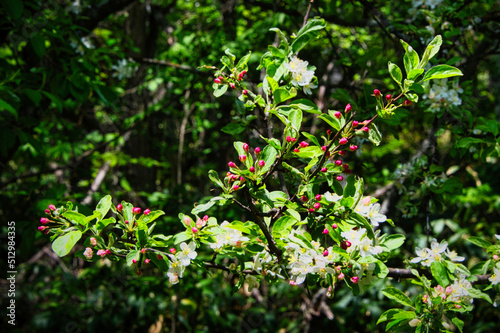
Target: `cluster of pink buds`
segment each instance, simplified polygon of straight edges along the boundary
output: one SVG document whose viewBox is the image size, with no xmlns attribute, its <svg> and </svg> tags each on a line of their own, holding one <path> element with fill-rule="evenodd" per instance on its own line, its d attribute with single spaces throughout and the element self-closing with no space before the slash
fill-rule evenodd
<svg viewBox="0 0 500 333">
<path fill-rule="evenodd" d="M 239 73 L 238 78 L 239 82 L 240 81 L 242 80 L 244 76 L 247 72 L 248 71 L 244 70 L 243 71 Z"/>
<path fill-rule="evenodd" d="M 297 139 L 290 136 L 287 136 L 286 141 L 289 143 L 294 143 L 298 140 Z"/>
<path fill-rule="evenodd" d="M 224 77 L 222 76 L 220 76 L 216 78 L 215 77 L 214 81 L 216 84 L 220 84 L 223 83 L 224 79 Z"/>
</svg>

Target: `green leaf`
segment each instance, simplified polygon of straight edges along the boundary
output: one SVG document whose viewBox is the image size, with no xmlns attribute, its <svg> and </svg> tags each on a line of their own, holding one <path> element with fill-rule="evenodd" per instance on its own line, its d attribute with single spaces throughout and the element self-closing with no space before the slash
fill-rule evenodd
<svg viewBox="0 0 500 333">
<path fill-rule="evenodd" d="M 458 318 L 456 317 L 452 318 L 451 320 L 457 327 L 461 333 L 463 333 L 464 322 Z"/>
<path fill-rule="evenodd" d="M 134 265 L 133 260 L 139 261 L 140 259 L 140 251 L 136 250 L 132 250 L 127 254 L 126 259 L 127 265 L 130 266 Z"/>
<path fill-rule="evenodd" d="M 438 52 L 442 43 L 442 37 L 438 34 L 429 44 L 426 49 L 423 56 L 418 65 L 417 68 L 423 69 L 426 66 L 430 59 L 434 57 Z"/>
<path fill-rule="evenodd" d="M 301 134 L 303 135 L 309 140 L 317 146 L 321 146 L 320 145 L 317 139 L 314 135 L 312 135 L 307 132 L 302 132 Z"/>
<path fill-rule="evenodd" d="M 223 132 L 234 136 L 235 135 L 242 133 L 246 128 L 240 124 L 239 123 L 231 122 L 223 127 L 221 130 Z"/>
<path fill-rule="evenodd" d="M 461 71 L 457 68 L 452 66 L 446 65 L 437 65 L 428 70 L 425 74 L 421 82 L 433 79 L 440 79 L 457 76 L 461 76 L 463 75 Z"/>
<path fill-rule="evenodd" d="M 272 229 L 272 233 L 273 237 L 278 238 L 281 236 L 284 236 L 288 234 L 288 229 L 289 229 L 298 222 L 295 218 L 288 216 L 281 216 L 275 223 Z"/>
<path fill-rule="evenodd" d="M 292 107 L 296 107 L 300 109 L 309 113 L 320 114 L 322 113 L 318 106 L 314 103 L 311 101 L 307 99 L 298 99 L 300 100 L 295 100 L 291 102 L 289 106 Z"/>
<path fill-rule="evenodd" d="M 82 232 L 78 230 L 76 231 L 72 231 L 55 239 L 55 240 L 52 244 L 52 248 L 55 253 L 60 257 L 67 255 L 80 239 L 82 236 Z"/>
<path fill-rule="evenodd" d="M 249 52 L 249 53 L 242 57 L 238 62 L 236 66 L 236 69 L 239 71 L 245 70 L 247 68 L 247 64 L 251 54 L 251 52 Z"/>
<path fill-rule="evenodd" d="M 277 153 L 278 154 L 277 150 L 273 147 L 269 145 L 267 145 L 262 151 L 259 158 L 265 162 L 265 166 L 260 169 L 259 174 L 263 174 L 269 170 L 273 164 L 276 158 Z"/>
<path fill-rule="evenodd" d="M 270 31 L 276 32 L 279 36 L 283 45 L 285 46 L 285 53 L 288 54 L 289 52 L 289 44 L 287 39 L 284 33 L 278 28 L 271 28 Z"/>
<path fill-rule="evenodd" d="M 402 74 L 401 70 L 396 64 L 392 63 L 389 60 L 388 65 L 389 72 L 394 81 L 400 86 L 401 86 L 403 77 Z"/>
<path fill-rule="evenodd" d="M 377 127 L 374 123 L 370 123 L 368 135 L 368 139 L 376 146 L 379 146 L 381 142 L 382 138 L 382 136 Z"/>
<path fill-rule="evenodd" d="M 278 58 L 285 58 L 286 56 L 286 55 L 283 51 L 272 45 L 269 45 L 268 48 L 272 55 Z"/>
<path fill-rule="evenodd" d="M 216 185 L 222 188 L 224 188 L 224 184 L 223 183 L 220 179 L 216 171 L 214 170 L 210 170 L 208 173 L 209 179 Z"/>
<path fill-rule="evenodd" d="M 214 92 L 213 93 L 215 97 L 219 97 L 223 95 L 228 89 L 228 85 L 226 84 L 220 84 L 214 83 L 213 88 L 214 88 Z"/>
<path fill-rule="evenodd" d="M 64 213 L 63 216 L 69 220 L 74 223 L 77 223 L 86 227 L 88 224 L 88 222 L 86 222 L 86 216 L 81 214 L 77 212 L 72 211 L 68 211 Z"/>
<path fill-rule="evenodd" d="M 174 245 L 180 244 L 181 243 L 187 240 L 191 239 L 191 235 L 190 235 L 186 232 L 184 231 L 179 233 L 174 236 Z"/>
<path fill-rule="evenodd" d="M 165 214 L 165 212 L 161 210 L 155 210 L 157 211 L 152 211 L 147 215 L 142 215 L 141 218 L 142 221 L 147 224 L 151 223 L 161 216 Z"/>
<path fill-rule="evenodd" d="M 405 54 L 403 58 L 405 70 L 407 74 L 408 78 L 410 76 L 409 73 L 418 66 L 420 60 L 418 55 L 416 51 L 408 44 L 405 41 L 401 40 L 400 41 L 403 46 L 405 50 Z"/>
<path fill-rule="evenodd" d="M 302 178 L 303 179 L 305 179 L 305 175 L 299 170 L 285 162 L 282 162 L 282 166 L 286 169 L 293 173 L 294 174 Z"/>
<path fill-rule="evenodd" d="M 318 30 L 325 28 L 326 24 L 323 19 L 311 19 L 299 30 L 294 41 L 293 41 L 291 45 L 293 55 L 298 52 L 307 45 L 311 38 L 315 36 Z"/>
<path fill-rule="evenodd" d="M 444 287 L 444 286 L 448 286 L 450 283 L 446 268 L 444 266 L 441 262 L 437 261 L 433 261 L 431 265 L 431 271 L 433 276 L 440 285 Z"/>
<path fill-rule="evenodd" d="M 407 75 L 407 79 L 410 80 L 414 80 L 419 77 L 423 72 L 424 74 L 424 69 L 420 69 L 416 68 L 414 69 L 412 69 Z"/>
<path fill-rule="evenodd" d="M 400 304 L 408 307 L 413 308 L 412 304 L 411 299 L 407 296 L 401 291 L 392 286 L 388 286 L 382 290 L 382 292 L 386 297 L 395 301 Z"/>
<path fill-rule="evenodd" d="M 408 322 L 416 317 L 416 313 L 413 311 L 402 311 L 396 314 L 394 314 L 390 319 L 389 317 L 389 322 L 386 327 L 386 330 L 391 330 L 393 327 L 396 330 L 404 328 L 406 329 L 407 327 Z"/>
<path fill-rule="evenodd" d="M 274 98 L 274 102 L 277 104 L 281 103 L 296 96 L 297 93 L 296 93 L 295 89 L 290 89 L 290 91 L 284 88 L 277 88 L 273 93 Z"/>
<path fill-rule="evenodd" d="M 380 245 L 384 246 L 390 251 L 394 250 L 398 248 L 403 244 L 405 240 L 405 236 L 400 234 L 396 234 L 392 235 L 388 235 Z"/>
<path fill-rule="evenodd" d="M 299 132 L 301 127 L 303 116 L 302 111 L 298 109 L 294 109 L 289 113 L 288 118 L 292 125 L 294 129 L 298 132 Z"/>
<path fill-rule="evenodd" d="M 112 199 L 110 195 L 106 195 L 100 200 L 95 209 L 101 213 L 101 218 L 104 218 L 107 214 L 112 204 Z"/>
<path fill-rule="evenodd" d="M 271 92 L 274 92 L 277 88 L 278 90 L 279 86 L 277 82 L 271 77 L 270 76 L 266 76 L 266 80 L 270 88 L 271 88 Z"/>
<path fill-rule="evenodd" d="M 492 244 L 483 238 L 475 236 L 471 236 L 467 238 L 466 239 L 466 240 L 478 246 L 486 249 L 487 248 L 491 246 L 492 246 Z"/>
<path fill-rule="evenodd" d="M 43 58 L 45 54 L 45 40 L 43 36 L 39 33 L 30 38 L 30 43 L 35 53 L 39 58 Z"/>
<path fill-rule="evenodd" d="M 112 223 L 116 223 L 116 221 L 114 217 L 112 217 L 110 218 L 101 220 L 96 223 L 96 229 L 99 234 L 106 226 L 107 226 Z"/>
<path fill-rule="evenodd" d="M 11 105 L 4 101 L 5 100 L 0 99 L 0 110 L 5 110 L 12 114 L 17 120 L 18 118 L 18 114 L 16 110 Z"/>
<path fill-rule="evenodd" d="M 322 114 L 317 117 L 317 118 L 321 119 L 331 126 L 334 130 L 339 131 L 341 127 L 340 125 L 340 121 L 335 117 L 333 117 L 327 114 Z"/>
<path fill-rule="evenodd" d="M 194 207 L 191 211 L 192 214 L 196 215 L 209 209 L 217 202 L 213 200 L 211 200 L 206 203 L 197 205 L 195 208 Z"/>
</svg>

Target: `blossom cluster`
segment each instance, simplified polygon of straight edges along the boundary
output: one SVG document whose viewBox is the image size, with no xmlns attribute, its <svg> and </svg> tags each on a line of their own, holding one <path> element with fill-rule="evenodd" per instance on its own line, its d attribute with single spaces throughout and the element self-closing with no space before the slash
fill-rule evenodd
<svg viewBox="0 0 500 333">
<path fill-rule="evenodd" d="M 469 291 L 473 288 L 471 282 L 467 280 L 465 274 L 460 274 L 457 279 L 454 280 L 453 283 L 445 288 L 443 286 L 439 285 L 433 288 L 431 294 L 432 298 L 441 298 L 444 302 L 448 302 L 455 303 L 454 305 L 457 309 L 461 307 L 459 303 L 463 303 L 469 305 L 473 304 L 473 297 L 471 296 Z M 429 304 L 427 305 L 432 306 L 432 301 L 428 295 L 424 295 L 423 302 Z"/>
<path fill-rule="evenodd" d="M 440 243 L 439 244 L 435 238 L 431 243 L 431 248 L 423 248 L 421 249 L 417 247 L 416 250 L 417 257 L 413 258 L 410 262 L 416 264 L 420 263 L 422 266 L 429 267 L 435 261 L 441 261 L 446 259 L 446 258 L 454 262 L 461 262 L 465 260 L 465 258 L 457 255 L 456 251 L 450 251 L 448 248 L 448 244 L 445 240 Z"/>
<path fill-rule="evenodd" d="M 170 283 L 175 284 L 179 283 L 179 278 L 182 278 L 185 268 L 190 265 L 191 261 L 197 257 L 196 247 L 196 243 L 192 242 L 187 244 L 183 241 L 180 245 L 180 251 L 170 251 L 174 253 L 167 255 L 170 261 L 169 268 L 167 272 L 167 276 L 169 279 Z"/>
<path fill-rule="evenodd" d="M 302 87 L 304 92 L 309 95 L 313 93 L 310 91 L 318 86 L 311 81 L 314 77 L 314 70 L 308 70 L 308 62 L 301 60 L 295 56 L 294 56 L 290 62 L 285 66 L 289 70 L 292 75 L 292 83 L 293 85 Z"/>
<path fill-rule="evenodd" d="M 431 87 L 429 93 L 423 96 L 424 99 L 430 100 L 431 104 L 430 111 L 435 112 L 447 107 L 453 105 L 457 106 L 462 104 L 462 100 L 459 96 L 459 94 L 463 93 L 463 89 L 458 85 L 458 81 L 453 81 L 451 89 L 448 84 L 447 79 L 443 79 L 434 82 Z"/>
<path fill-rule="evenodd" d="M 136 69 L 133 65 L 133 62 L 129 62 L 125 59 L 121 59 L 117 64 L 112 66 L 112 69 L 116 72 L 112 75 L 120 80 L 124 78 L 130 78 L 134 74 Z"/>
</svg>

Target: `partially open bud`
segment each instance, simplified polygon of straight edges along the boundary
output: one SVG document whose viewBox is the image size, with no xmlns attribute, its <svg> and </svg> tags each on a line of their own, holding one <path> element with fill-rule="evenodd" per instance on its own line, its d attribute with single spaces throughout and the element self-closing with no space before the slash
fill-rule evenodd
<svg viewBox="0 0 500 333">
<path fill-rule="evenodd" d="M 345 113 L 346 113 L 350 112 L 352 108 L 350 103 L 346 105 L 345 109 Z"/>
<path fill-rule="evenodd" d="M 355 276 L 354 277 L 350 277 L 352 278 L 350 279 L 352 283 L 357 284 L 359 281 L 359 277 Z"/>
<path fill-rule="evenodd" d="M 299 146 L 303 148 L 308 147 L 309 144 L 307 142 L 303 141 L 299 143 Z"/>
<path fill-rule="evenodd" d="M 334 116 L 338 119 L 340 119 L 342 115 L 341 116 L 341 112 L 338 112 L 338 111 L 334 113 Z"/>
<path fill-rule="evenodd" d="M 56 209 L 55 205 L 51 204 L 47 207 L 52 211 L 55 211 Z"/>
<path fill-rule="evenodd" d="M 314 207 L 316 210 L 320 208 L 321 208 L 321 204 L 320 203 L 316 203 L 315 202 Z"/>
<path fill-rule="evenodd" d="M 174 248 L 170 248 L 169 251 L 171 254 L 175 254 L 176 253 L 176 249 Z"/>
<path fill-rule="evenodd" d="M 93 254 L 93 250 L 89 247 L 87 247 L 83 253 L 84 257 L 88 260 L 90 260 L 92 258 Z"/>
<path fill-rule="evenodd" d="M 149 207 L 147 210 L 146 208 L 143 214 L 145 215 L 149 215 L 151 211 L 150 211 Z"/>
<path fill-rule="evenodd" d="M 46 224 L 50 222 L 49 221 L 47 218 L 42 217 L 40 220 L 41 225 L 42 224 Z"/>
<path fill-rule="evenodd" d="M 247 157 L 245 156 L 247 155 L 242 155 L 244 154 L 240 155 L 239 154 L 239 158 L 240 162 L 244 163 L 245 162 Z"/>
<path fill-rule="evenodd" d="M 141 208 L 137 207 L 134 207 L 132 211 L 134 214 L 140 214 L 141 212 Z"/>
</svg>

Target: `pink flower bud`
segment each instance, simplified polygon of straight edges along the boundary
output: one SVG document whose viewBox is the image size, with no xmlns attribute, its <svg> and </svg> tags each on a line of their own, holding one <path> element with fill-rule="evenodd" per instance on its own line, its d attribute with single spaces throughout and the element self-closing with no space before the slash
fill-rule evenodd
<svg viewBox="0 0 500 333">
<path fill-rule="evenodd" d="M 287 136 L 286 141 L 290 143 L 292 140 L 291 136 Z"/>
<path fill-rule="evenodd" d="M 339 141 L 340 146 L 341 145 L 345 145 L 348 141 L 348 139 L 344 137 L 345 138 L 341 138 Z"/>
<path fill-rule="evenodd" d="M 316 210 L 320 208 L 321 206 L 321 204 L 320 203 L 316 203 L 315 202 L 314 207 Z"/>
<path fill-rule="evenodd" d="M 231 180 L 234 181 L 238 179 L 238 175 L 234 174 L 232 175 L 231 176 Z"/>
<path fill-rule="evenodd" d="M 42 217 L 40 220 L 41 225 L 42 224 L 46 224 L 50 222 L 49 221 L 47 218 Z"/>
<path fill-rule="evenodd" d="M 137 260 L 136 259 L 132 259 L 132 263 L 135 264 L 137 263 Z"/>
<path fill-rule="evenodd" d="M 338 119 L 340 119 L 342 116 L 341 112 L 338 112 L 338 111 L 334 113 L 334 116 Z"/>
<path fill-rule="evenodd" d="M 345 109 L 345 113 L 346 113 L 350 112 L 352 108 L 350 103 L 346 105 Z"/>
<path fill-rule="evenodd" d="M 349 170 L 349 165 L 346 163 L 341 166 L 346 170 Z"/>
<path fill-rule="evenodd" d="M 112 254 L 110 250 L 108 249 L 105 250 L 106 255 L 111 255 Z"/>
<path fill-rule="evenodd" d="M 216 84 L 221 84 L 222 82 L 219 78 L 215 78 L 214 81 Z"/>
<path fill-rule="evenodd" d="M 499 256 L 495 254 L 494 256 L 493 254 L 493 260 L 498 260 L 499 258 Z"/>
<path fill-rule="evenodd" d="M 141 212 L 141 208 L 137 207 L 134 207 L 132 211 L 134 214 L 140 214 Z"/>
<path fill-rule="evenodd" d="M 242 146 L 245 152 L 248 152 L 249 150 L 249 145 L 247 143 L 243 143 L 243 146 Z"/>
<path fill-rule="evenodd" d="M 292 280 L 291 279 L 289 283 L 291 286 L 295 286 L 296 284 L 296 282 Z"/>
<path fill-rule="evenodd" d="M 206 215 L 204 217 L 203 215 L 203 220 L 206 221 L 208 221 L 209 217 L 210 216 Z"/>
<path fill-rule="evenodd" d="M 327 250 L 326 249 L 323 253 L 324 258 L 325 257 L 329 255 L 329 251 Z"/>
<path fill-rule="evenodd" d="M 306 197 L 305 195 L 301 197 L 301 199 L 303 202 L 307 202 L 308 200 L 307 195 Z"/>
<path fill-rule="evenodd" d="M 175 254 L 176 253 L 176 249 L 174 248 L 170 248 L 169 251 L 171 254 Z"/>
<path fill-rule="evenodd" d="M 242 71 L 239 75 L 239 77 L 240 79 L 244 77 L 243 76 L 248 72 L 244 70 L 245 71 Z"/>
<path fill-rule="evenodd" d="M 150 260 L 151 259 L 146 258 L 144 261 L 145 264 L 149 264 Z"/>
<path fill-rule="evenodd" d="M 323 234 L 328 234 L 329 232 L 329 231 L 326 227 L 323 231 Z"/>
<path fill-rule="evenodd" d="M 316 200 L 319 201 L 320 201 L 322 197 L 321 194 L 317 194 L 315 197 Z"/>
<path fill-rule="evenodd" d="M 163 256 L 164 255 L 158 254 L 157 257 L 158 260 L 163 260 L 164 259 Z"/>
<path fill-rule="evenodd" d="M 355 276 L 350 279 L 352 283 L 357 284 L 359 280 L 359 277 Z"/>
<path fill-rule="evenodd" d="M 297 139 L 292 137 L 291 141 L 293 142 L 291 143 L 295 143 L 297 140 Z"/>
<path fill-rule="evenodd" d="M 248 91 L 246 89 L 242 91 L 243 96 L 244 95 L 247 95 L 248 93 Z"/>
<path fill-rule="evenodd" d="M 327 147 L 328 146 L 322 146 L 321 149 L 322 151 L 326 151 Z"/>
<path fill-rule="evenodd" d="M 236 164 L 234 162 L 230 161 L 228 164 L 229 167 L 232 168 L 236 168 Z"/>
<path fill-rule="evenodd" d="M 143 248 L 139 251 L 143 254 L 146 253 L 146 248 Z"/>
<path fill-rule="evenodd" d="M 342 280 L 346 277 L 345 276 L 343 272 L 340 272 L 337 278 L 339 279 L 337 280 Z"/>
<path fill-rule="evenodd" d="M 265 161 L 264 160 L 260 160 L 258 163 L 258 164 L 260 167 L 264 167 L 265 165 Z"/>
<path fill-rule="evenodd" d="M 340 153 L 338 154 L 342 156 L 346 155 L 346 151 L 341 150 L 337 153 Z"/>
<path fill-rule="evenodd" d="M 299 143 L 299 146 L 303 148 L 308 147 L 309 144 L 307 142 L 303 141 Z"/>
<path fill-rule="evenodd" d="M 353 127 L 357 127 L 359 123 L 358 121 L 354 120 L 352 123 Z"/>
<path fill-rule="evenodd" d="M 348 148 L 352 151 L 356 151 L 358 148 L 358 146 L 356 145 L 352 145 Z"/>
<path fill-rule="evenodd" d="M 129 224 L 129 221 L 127 220 L 125 220 L 125 224 Z"/>
<path fill-rule="evenodd" d="M 123 208 L 122 204 L 118 204 L 116 207 L 117 211 L 122 212 Z"/>
<path fill-rule="evenodd" d="M 313 213 L 315 211 L 314 208 L 310 208 L 307 210 L 311 213 Z"/>
<path fill-rule="evenodd" d="M 102 258 L 106 256 L 106 251 L 102 249 L 101 249 L 97 251 L 97 255 L 101 257 Z"/>
<path fill-rule="evenodd" d="M 249 169 L 249 171 L 253 173 L 254 171 L 255 173 L 255 169 L 252 165 Z"/>
<path fill-rule="evenodd" d="M 454 307 L 457 309 L 459 309 L 463 307 L 459 304 L 454 304 Z"/>
<path fill-rule="evenodd" d="M 84 257 L 88 260 L 92 259 L 93 254 L 93 250 L 89 247 L 87 247 L 83 253 Z"/>
<path fill-rule="evenodd" d="M 49 227 L 45 226 L 39 226 L 38 229 L 39 231 L 43 231 Z"/>
<path fill-rule="evenodd" d="M 234 185 L 232 189 L 234 190 L 232 191 L 236 191 L 240 188 L 239 185 Z"/>
<path fill-rule="evenodd" d="M 56 210 L 56 206 L 52 204 L 51 203 L 48 207 L 51 211 L 55 211 Z"/>
<path fill-rule="evenodd" d="M 391 94 L 387 94 L 385 97 L 387 101 L 391 101 L 392 99 L 392 95 Z"/>
<path fill-rule="evenodd" d="M 295 148 L 294 151 L 295 153 L 299 153 L 300 151 L 300 149 L 299 148 Z"/>
<path fill-rule="evenodd" d="M 369 132 L 369 127 L 364 126 L 363 128 L 362 126 L 362 131 L 367 132 Z"/>
<path fill-rule="evenodd" d="M 324 172 L 322 173 L 327 172 L 327 168 L 326 167 L 322 167 L 324 168 L 321 168 L 321 172 Z"/>
<path fill-rule="evenodd" d="M 147 210 L 146 208 L 143 214 L 145 215 L 149 215 L 151 211 L 150 210 L 148 207 Z"/>
<path fill-rule="evenodd" d="M 225 78 L 221 75 L 217 78 L 219 78 L 219 80 L 223 81 L 224 79 Z"/>
<path fill-rule="evenodd" d="M 337 166 L 341 166 L 342 165 L 342 161 L 340 160 L 336 160 L 335 163 Z"/>
<path fill-rule="evenodd" d="M 48 209 L 45 209 L 45 214 L 50 215 L 51 213 L 52 212 Z"/>
<path fill-rule="evenodd" d="M 404 106 L 410 106 L 412 103 L 413 102 L 409 100 L 405 100 L 404 102 Z"/>
<path fill-rule="evenodd" d="M 337 224 L 333 223 L 335 224 L 332 224 L 332 229 L 337 229 L 338 228 Z"/>
<path fill-rule="evenodd" d="M 350 247 L 351 246 L 351 242 L 349 241 L 345 241 L 347 247 Z"/>
<path fill-rule="evenodd" d="M 329 128 L 327 131 L 327 135 L 330 136 L 331 135 L 331 131 Z"/>
<path fill-rule="evenodd" d="M 381 96 L 381 92 L 377 89 L 376 88 L 373 92 L 375 97 L 378 98 Z"/>
<path fill-rule="evenodd" d="M 339 181 L 339 182 L 343 180 L 343 176 L 340 175 L 335 178 Z"/>
<path fill-rule="evenodd" d="M 235 89 L 235 84 L 231 82 L 229 85 L 231 89 Z"/>
<path fill-rule="evenodd" d="M 95 237 L 91 237 L 90 239 L 90 243 L 92 246 L 96 246 L 97 245 L 97 241 Z"/>
<path fill-rule="evenodd" d="M 247 157 L 245 156 L 247 155 L 239 155 L 239 158 L 240 162 L 244 163 L 245 162 Z"/>
<path fill-rule="evenodd" d="M 242 176 L 241 175 L 239 179 L 242 184 L 245 180 L 246 179 Z"/>
<path fill-rule="evenodd" d="M 254 150 L 254 153 L 257 155 L 261 153 L 261 151 L 260 147 L 256 147 Z"/>
<path fill-rule="evenodd" d="M 138 276 L 141 276 L 142 275 L 142 271 L 138 270 L 137 273 Z"/>
</svg>

